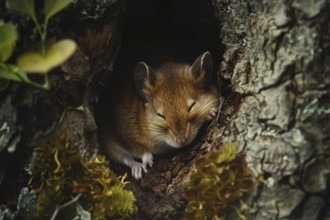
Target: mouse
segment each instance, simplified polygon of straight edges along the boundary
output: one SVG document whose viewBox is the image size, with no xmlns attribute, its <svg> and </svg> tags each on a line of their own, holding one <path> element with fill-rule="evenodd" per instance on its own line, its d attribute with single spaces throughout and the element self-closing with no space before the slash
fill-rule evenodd
<svg viewBox="0 0 330 220">
<path fill-rule="evenodd" d="M 139 61 L 131 71 L 119 73 L 112 80 L 111 87 L 107 93 L 106 106 L 102 123 L 99 134 L 101 147 L 109 158 L 130 168 L 132 176 L 137 180 L 141 179 L 148 168 L 153 166 L 154 155 L 164 153 L 172 148 L 181 148 L 189 146 L 196 137 L 202 125 L 209 120 L 216 117 L 220 94 L 213 79 L 213 62 L 210 52 L 204 52 L 191 64 L 182 62 L 168 61 L 155 66 L 145 61 Z"/>
</svg>

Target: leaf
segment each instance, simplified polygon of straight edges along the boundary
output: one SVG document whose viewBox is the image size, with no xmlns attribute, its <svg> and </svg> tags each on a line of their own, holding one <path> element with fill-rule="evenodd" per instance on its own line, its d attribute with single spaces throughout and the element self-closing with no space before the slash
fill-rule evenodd
<svg viewBox="0 0 330 220">
<path fill-rule="evenodd" d="M 34 73 L 45 74 L 54 68 L 60 65 L 72 56 L 76 49 L 76 43 L 72 40 L 68 39 L 64 39 L 52 45 L 47 52 L 45 56 L 37 52 L 27 52 L 19 56 L 17 62 L 19 68 L 29 73 Z"/>
<path fill-rule="evenodd" d="M 10 66 L 0 66 L 0 78 L 13 81 L 22 82 L 28 82 L 29 80 L 27 76 L 24 72 L 18 71 L 16 72 L 12 70 Z"/>
<path fill-rule="evenodd" d="M 91 213 L 87 211 L 78 203 L 76 205 L 76 210 L 78 215 L 79 215 L 78 219 L 85 220 L 91 220 Z"/>
<path fill-rule="evenodd" d="M 8 0 L 9 3 L 11 7 L 20 12 L 21 12 L 26 15 L 31 17 L 32 19 L 36 21 L 35 11 L 34 4 L 34 0 Z"/>
<path fill-rule="evenodd" d="M 14 43 L 16 42 L 18 36 L 16 30 L 14 26 L 10 24 L 2 24 L 4 25 L 0 25 L 0 61 L 1 61 L 5 62 L 11 55 L 14 47 Z"/>
<path fill-rule="evenodd" d="M 73 1 L 71 0 L 45 0 L 45 15 L 47 19 L 48 19 L 67 6 Z"/>
</svg>

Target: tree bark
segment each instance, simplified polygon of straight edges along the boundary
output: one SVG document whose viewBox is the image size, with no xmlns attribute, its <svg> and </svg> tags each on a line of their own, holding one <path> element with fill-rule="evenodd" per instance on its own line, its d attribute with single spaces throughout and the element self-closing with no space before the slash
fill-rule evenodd
<svg viewBox="0 0 330 220">
<path fill-rule="evenodd" d="M 226 1 L 218 0 L 215 4 L 218 17 L 222 22 L 221 35 L 226 49 L 220 68 L 220 74 L 225 78 L 230 80 L 233 91 L 245 96 L 240 108 L 228 128 L 224 136 L 224 141 L 235 141 L 239 149 L 246 154 L 246 158 L 255 175 L 262 175 L 266 181 L 254 195 L 250 219 L 329 219 L 328 203 L 329 195 L 329 133 L 330 125 L 329 121 L 330 43 L 329 32 L 330 28 L 329 1 L 304 1 L 300 0 L 288 1 L 279 0 L 275 1 Z"/>
</svg>

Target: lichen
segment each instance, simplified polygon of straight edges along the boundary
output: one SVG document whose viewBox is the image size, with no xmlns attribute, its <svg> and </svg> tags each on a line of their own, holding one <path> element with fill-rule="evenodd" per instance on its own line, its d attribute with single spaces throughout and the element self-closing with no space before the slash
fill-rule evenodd
<svg viewBox="0 0 330 220">
<path fill-rule="evenodd" d="M 251 174 L 246 162 L 244 155 L 237 154 L 235 145 L 227 142 L 220 151 L 213 151 L 209 153 L 204 157 L 196 161 L 195 168 L 191 176 L 189 189 L 186 191 L 185 196 L 189 203 L 184 218 L 187 219 L 222 219 L 233 210 L 241 219 L 245 218 L 241 211 L 249 208 L 243 200 L 243 196 L 251 189 L 255 181 Z"/>
<path fill-rule="evenodd" d="M 124 189 L 125 183 L 124 178 L 119 178 L 109 169 L 109 165 L 104 156 L 98 155 L 88 162 L 84 162 L 80 153 L 78 144 L 76 144 L 74 134 L 67 132 L 59 136 L 50 140 L 48 146 L 34 148 L 35 155 L 29 167 L 33 177 L 29 180 L 33 192 L 37 193 L 37 208 L 36 215 L 40 217 L 50 217 L 57 208 L 71 200 L 78 195 L 80 195 L 76 205 L 82 206 L 84 210 L 90 212 L 92 219 L 104 219 L 109 218 L 122 219 L 128 217 L 134 213 L 136 209 L 134 203 L 135 199 L 132 193 Z M 76 206 L 72 204 L 59 211 L 59 216 L 63 219 L 73 219 L 77 214 Z"/>
</svg>

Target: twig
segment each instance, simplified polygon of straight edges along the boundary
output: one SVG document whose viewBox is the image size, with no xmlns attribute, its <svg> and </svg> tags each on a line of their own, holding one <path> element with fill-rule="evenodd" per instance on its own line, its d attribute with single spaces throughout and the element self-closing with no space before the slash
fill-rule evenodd
<svg viewBox="0 0 330 220">
<path fill-rule="evenodd" d="M 64 204 L 60 206 L 57 206 L 50 220 L 55 220 L 56 217 L 60 210 L 76 202 L 77 202 L 77 201 L 81 196 L 83 194 L 79 193 L 78 195 L 71 200 Z"/>
</svg>

